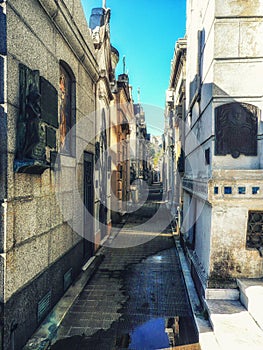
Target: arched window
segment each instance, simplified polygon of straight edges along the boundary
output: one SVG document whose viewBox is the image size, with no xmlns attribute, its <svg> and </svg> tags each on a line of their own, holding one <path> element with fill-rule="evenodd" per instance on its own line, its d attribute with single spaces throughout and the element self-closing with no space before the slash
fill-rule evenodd
<svg viewBox="0 0 263 350">
<path fill-rule="evenodd" d="M 75 124 L 76 120 L 76 110 L 75 106 L 76 102 L 75 79 L 72 71 L 68 65 L 65 62 L 61 61 L 60 62 L 59 92 L 60 103 L 59 107 L 60 121 L 60 150 L 62 154 L 74 156 L 75 154 L 75 131 L 72 129 Z"/>
</svg>

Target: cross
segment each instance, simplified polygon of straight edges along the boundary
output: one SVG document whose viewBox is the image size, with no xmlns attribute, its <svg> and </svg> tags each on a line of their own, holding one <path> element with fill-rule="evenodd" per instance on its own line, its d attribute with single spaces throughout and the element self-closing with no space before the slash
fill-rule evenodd
<svg viewBox="0 0 263 350">
<path fill-rule="evenodd" d="M 140 87 L 139 86 L 137 91 L 138 93 L 138 104 L 140 104 Z"/>
<path fill-rule="evenodd" d="M 106 0 L 103 0 L 103 4 L 102 7 L 105 8 L 106 8 Z"/>
<path fill-rule="evenodd" d="M 123 74 L 126 74 L 126 58 L 127 57 L 123 56 Z"/>
</svg>

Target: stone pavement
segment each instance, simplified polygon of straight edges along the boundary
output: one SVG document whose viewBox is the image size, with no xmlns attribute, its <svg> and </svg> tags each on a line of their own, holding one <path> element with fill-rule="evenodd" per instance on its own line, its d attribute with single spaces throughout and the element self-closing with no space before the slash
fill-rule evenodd
<svg viewBox="0 0 263 350">
<path fill-rule="evenodd" d="M 115 349 L 128 348 L 128 344 L 131 340 L 131 333 L 140 326 L 145 325 L 150 321 L 164 322 L 163 329 L 169 320 L 179 317 L 180 321 L 180 336 L 178 340 L 178 344 L 198 343 L 198 336 L 192 318 L 191 311 L 182 277 L 178 258 L 172 237 L 160 236 L 141 246 L 125 249 L 111 250 L 111 248 L 104 248 L 105 258 L 97 272 L 92 279 L 86 286 L 64 319 L 58 333 L 58 339 L 69 338 L 56 343 L 51 349 L 72 349 L 72 341 L 81 343 L 79 349 Z M 134 349 L 158 349 L 159 339 L 153 340 L 154 334 L 150 334 L 148 341 L 156 341 L 156 347 L 143 347 L 130 347 Z M 169 342 L 160 346 L 164 348 L 170 346 Z"/>
<path fill-rule="evenodd" d="M 262 317 L 263 281 L 239 280 L 242 299 L 248 310 L 238 301 L 224 300 L 207 300 L 206 305 L 209 319 L 211 320 L 212 326 L 203 311 L 192 280 L 190 270 L 177 236 L 171 234 L 170 229 L 162 229 L 171 220 L 156 186 L 149 196 L 151 200 L 126 218 L 124 225 L 114 228 L 111 236 L 107 243 L 96 255 L 93 268 L 85 273 L 75 285 L 70 288 L 32 339 L 31 345 L 28 349 L 39 350 L 47 349 L 49 342 L 53 338 L 53 350 L 81 349 L 90 350 L 124 349 L 145 350 L 170 348 L 168 349 L 237 350 L 245 349 L 254 350 L 263 349 L 263 332 L 260 328 Z M 90 279 L 98 264 L 104 258 L 97 273 Z M 77 290 L 84 290 L 79 294 L 75 294 Z M 199 345 L 198 340 L 197 328 L 199 333 Z M 155 220 L 150 220 L 155 214 Z M 57 334 L 57 327 L 61 325 Z M 189 299 L 186 294 L 187 288 Z"/>
<path fill-rule="evenodd" d="M 83 290 L 65 317 L 58 331 L 56 341 L 53 342 L 52 350 L 83 349 L 101 350 L 126 349 L 142 350 L 171 348 L 176 345 L 195 344 L 189 349 L 198 349 L 198 333 L 195 325 L 182 274 L 178 255 L 171 232 L 167 230 L 157 232 L 168 220 L 165 205 L 148 202 L 141 209 L 130 215 L 123 228 L 115 228 L 114 236 L 109 245 L 102 247 L 101 252 L 105 257 L 96 273 Z M 157 221 L 144 225 L 156 211 L 161 211 Z"/>
</svg>

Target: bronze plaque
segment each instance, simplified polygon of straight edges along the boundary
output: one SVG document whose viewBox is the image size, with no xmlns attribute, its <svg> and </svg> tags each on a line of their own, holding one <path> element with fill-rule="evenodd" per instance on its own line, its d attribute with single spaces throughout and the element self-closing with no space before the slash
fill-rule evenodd
<svg viewBox="0 0 263 350">
<path fill-rule="evenodd" d="M 50 125 L 51 125 L 56 128 L 58 128 L 58 95 L 57 91 L 53 85 L 44 78 L 40 76 L 40 82 L 41 104 L 41 119 Z"/>
<path fill-rule="evenodd" d="M 35 150 L 36 148 L 42 147 L 42 132 L 40 120 L 40 104 L 39 81 L 39 71 L 30 69 L 20 63 L 19 67 L 20 69 L 19 73 L 20 85 L 20 108 L 17 123 L 17 150 L 16 159 L 40 159 L 44 159 L 43 155 L 44 151 Z"/>
<path fill-rule="evenodd" d="M 33 158 L 34 159 L 42 161 L 46 161 L 46 144 L 45 129 L 45 125 L 42 124 L 44 123 L 39 123 L 38 128 L 39 129 L 38 132 L 39 137 L 38 142 L 35 146 L 32 152 Z"/>
<path fill-rule="evenodd" d="M 258 113 L 257 107 L 249 104 L 234 102 L 236 103 L 231 103 L 220 106 L 215 109 L 215 155 L 224 155 L 231 154 L 233 158 L 238 158 L 242 154 L 249 156 L 257 156 L 257 149 Z"/>
<path fill-rule="evenodd" d="M 47 126 L 46 129 L 46 145 L 50 147 L 51 148 L 56 148 L 56 131 L 50 127 Z"/>
</svg>

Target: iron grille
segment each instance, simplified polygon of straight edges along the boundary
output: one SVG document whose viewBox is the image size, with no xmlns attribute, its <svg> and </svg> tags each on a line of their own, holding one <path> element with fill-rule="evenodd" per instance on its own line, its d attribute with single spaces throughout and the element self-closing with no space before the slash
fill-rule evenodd
<svg viewBox="0 0 263 350">
<path fill-rule="evenodd" d="M 39 301 L 37 311 L 37 317 L 39 323 L 47 314 L 50 308 L 51 304 L 51 291 L 50 291 Z"/>
<path fill-rule="evenodd" d="M 263 212 L 261 211 L 249 211 L 248 223 L 247 230 L 247 238 L 246 247 L 248 248 L 252 248 L 260 250 L 263 248 Z"/>
</svg>

